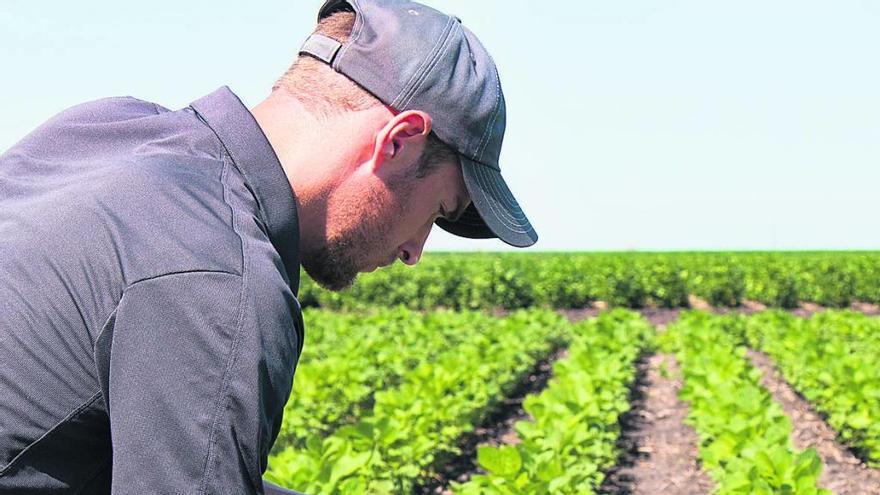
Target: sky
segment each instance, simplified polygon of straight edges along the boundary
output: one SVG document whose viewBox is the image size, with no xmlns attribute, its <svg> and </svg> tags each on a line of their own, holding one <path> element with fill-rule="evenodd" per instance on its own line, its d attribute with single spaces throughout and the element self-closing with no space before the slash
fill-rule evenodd
<svg viewBox="0 0 880 495">
<path fill-rule="evenodd" d="M 880 41 L 880 2 L 869 0 L 810 1 L 596 0 L 545 2 L 530 0 L 425 0 L 428 5 L 457 16 L 480 38 L 497 63 L 507 104 L 507 130 L 501 157 L 502 173 L 540 235 L 534 250 L 880 249 L 880 65 L 876 60 Z M 320 1 L 242 1 L 158 0 L 125 4 L 111 1 L 48 2 L 1 0 L 0 11 L 0 153 L 55 113 L 78 103 L 109 96 L 130 95 L 176 109 L 226 84 L 251 108 L 267 96 L 275 79 L 286 70 L 313 26 Z M 500 241 L 459 239 L 435 227 L 427 243 L 426 250 L 514 250 Z"/>
</svg>

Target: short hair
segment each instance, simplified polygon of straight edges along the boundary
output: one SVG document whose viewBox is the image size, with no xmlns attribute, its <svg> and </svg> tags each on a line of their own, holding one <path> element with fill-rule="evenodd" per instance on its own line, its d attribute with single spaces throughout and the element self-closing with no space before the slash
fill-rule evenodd
<svg viewBox="0 0 880 495">
<path fill-rule="evenodd" d="M 382 105 L 381 101 L 368 91 L 344 75 L 335 71 L 328 64 L 302 53 L 274 84 L 272 90 L 284 90 L 299 100 L 305 109 L 320 119 L 348 111 L 359 111 Z M 445 143 L 432 131 L 429 135 L 417 166 L 416 177 L 421 178 L 428 176 L 443 162 L 451 161 L 458 162 L 458 154 L 454 149 Z M 348 11 L 338 11 L 319 21 L 314 33 L 323 35 L 344 43 L 349 39 L 355 20 L 355 13 Z"/>
</svg>

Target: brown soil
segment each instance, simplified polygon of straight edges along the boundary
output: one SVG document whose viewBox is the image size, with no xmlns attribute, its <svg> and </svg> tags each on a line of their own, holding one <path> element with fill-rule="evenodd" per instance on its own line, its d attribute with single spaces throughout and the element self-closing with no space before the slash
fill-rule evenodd
<svg viewBox="0 0 880 495">
<path fill-rule="evenodd" d="M 682 310 L 678 308 L 647 308 L 639 311 L 641 315 L 660 331 L 664 330 L 668 324 L 676 320 L 679 316 Z"/>
<path fill-rule="evenodd" d="M 822 312 L 827 309 L 815 303 L 809 302 L 804 302 L 802 301 L 798 303 L 798 307 L 794 309 L 789 310 L 790 313 L 794 315 L 799 317 L 808 318 L 814 314 Z"/>
<path fill-rule="evenodd" d="M 597 316 L 601 311 L 603 310 L 595 307 L 591 307 L 587 308 L 567 309 L 559 309 L 556 311 L 570 320 L 568 321 L 575 322 Z"/>
<path fill-rule="evenodd" d="M 697 309 L 712 312 L 718 314 L 726 314 L 733 313 L 749 315 L 770 309 L 764 304 L 758 301 L 748 300 L 743 300 L 739 307 L 713 307 L 704 300 L 692 295 L 689 298 L 690 308 L 645 308 L 633 310 L 639 312 L 660 330 L 670 322 L 675 320 L 681 312 L 690 309 Z M 608 305 L 602 301 L 595 301 L 592 306 L 583 308 L 557 309 L 556 311 L 566 317 L 573 322 L 597 316 L 601 312 L 608 309 Z M 800 302 L 797 308 L 786 310 L 792 314 L 799 317 L 807 318 L 816 313 L 824 311 L 828 308 L 809 302 Z M 880 305 L 862 302 L 853 302 L 849 309 L 873 316 L 880 316 Z M 495 317 L 505 317 L 511 311 L 501 308 L 495 308 L 489 312 Z"/>
<path fill-rule="evenodd" d="M 505 317 L 509 314 L 510 314 L 512 310 L 500 307 L 496 307 L 494 308 L 493 308 L 489 311 L 490 315 L 496 318 L 501 318 Z"/>
<path fill-rule="evenodd" d="M 710 493 L 714 484 L 700 468 L 697 456 L 698 437 L 693 429 L 683 422 L 688 412 L 687 405 L 678 399 L 678 393 L 682 385 L 678 365 L 673 356 L 666 354 L 655 354 L 639 361 L 637 378 L 634 388 L 633 407 L 622 420 L 623 429 L 620 443 L 623 453 L 617 467 L 611 471 L 598 492 L 608 494 L 644 494 L 685 495 Z"/>
<path fill-rule="evenodd" d="M 741 300 L 741 313 L 748 314 L 752 314 L 758 312 L 763 311 L 767 309 L 766 305 L 758 301 L 750 300 Z"/>
<path fill-rule="evenodd" d="M 768 309 L 767 306 L 757 301 L 747 300 L 742 300 L 740 306 L 734 307 L 713 307 L 709 310 L 713 313 L 721 315 L 732 314 L 751 315 Z"/>
<path fill-rule="evenodd" d="M 644 308 L 636 310 L 654 326 L 664 327 L 669 323 L 677 319 L 682 309 L 680 308 Z M 590 308 L 567 309 L 558 309 L 557 312 L 567 318 L 572 322 L 576 322 L 585 319 L 595 317 L 607 308 L 589 307 Z"/>
<path fill-rule="evenodd" d="M 712 308 L 710 304 L 705 300 L 695 295 L 691 294 L 688 297 L 688 303 L 690 308 L 702 310 L 711 310 Z"/>
<path fill-rule="evenodd" d="M 850 309 L 869 315 L 874 316 L 880 315 L 880 305 L 858 301 L 856 301 L 851 304 Z"/>
<path fill-rule="evenodd" d="M 785 413 L 791 420 L 793 429 L 792 440 L 797 449 L 815 447 L 823 463 L 823 471 L 820 481 L 820 486 L 829 489 L 838 495 L 880 495 L 880 470 L 868 468 L 845 447 L 836 441 L 836 433 L 811 407 L 809 402 L 792 389 L 777 370 L 767 355 L 750 349 L 748 355 L 753 365 L 763 373 L 762 384 L 782 406 Z"/>
</svg>

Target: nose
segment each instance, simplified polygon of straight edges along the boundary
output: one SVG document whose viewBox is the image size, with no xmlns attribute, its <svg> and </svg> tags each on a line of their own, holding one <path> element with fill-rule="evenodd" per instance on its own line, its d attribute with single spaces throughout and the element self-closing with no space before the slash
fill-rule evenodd
<svg viewBox="0 0 880 495">
<path fill-rule="evenodd" d="M 404 263 L 411 266 L 417 264 L 423 251 L 424 245 L 433 225 L 433 221 L 424 227 L 412 238 L 400 246 L 398 253 L 398 258 Z"/>
</svg>

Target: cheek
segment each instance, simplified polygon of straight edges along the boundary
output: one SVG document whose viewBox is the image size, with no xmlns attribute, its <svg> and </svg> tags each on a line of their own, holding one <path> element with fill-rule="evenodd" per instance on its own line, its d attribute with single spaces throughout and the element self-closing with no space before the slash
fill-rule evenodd
<svg viewBox="0 0 880 495">
<path fill-rule="evenodd" d="M 400 197 L 384 205 L 385 207 L 380 216 L 374 220 L 377 225 L 374 231 L 380 231 L 385 233 L 384 237 L 375 240 L 380 244 L 391 247 L 393 249 L 405 242 L 412 229 L 413 217 L 413 212 L 412 207 L 407 201 L 400 201 Z"/>
<path fill-rule="evenodd" d="M 380 257 L 385 258 L 395 253 L 397 246 L 405 241 L 405 224 L 411 212 L 411 206 L 406 202 L 407 198 L 394 194 L 390 190 L 382 189 L 361 198 L 357 203 L 356 207 L 345 212 L 343 214 L 350 217 L 349 229 L 359 231 L 358 236 L 365 252 L 377 253 Z"/>
<path fill-rule="evenodd" d="M 437 211 L 437 206 L 428 208 L 428 202 L 415 200 L 409 207 L 397 220 L 393 228 L 399 236 L 395 238 L 399 246 L 404 243 L 411 241 L 418 243 L 424 241 L 432 228 L 434 216 Z"/>
<path fill-rule="evenodd" d="M 431 190 L 423 188 L 413 188 L 408 197 L 399 203 L 395 219 L 400 225 L 406 237 L 411 237 L 422 230 L 427 223 L 431 221 L 439 206 L 439 202 L 432 199 L 435 195 Z"/>
<path fill-rule="evenodd" d="M 375 188 L 362 186 L 352 186 L 348 187 L 342 187 L 332 192 L 327 203 L 327 212 L 326 233 L 328 238 L 343 236 L 352 231 L 361 230 L 361 226 L 375 225 L 378 219 L 382 217 L 389 201 L 386 192 Z"/>
<path fill-rule="evenodd" d="M 396 256 L 398 248 L 407 241 L 423 236 L 426 230 L 430 228 L 439 203 L 431 200 L 436 194 L 422 184 L 392 184 L 389 188 L 382 187 L 350 195 L 348 200 L 337 205 L 335 215 L 339 221 L 337 233 L 347 232 L 353 244 L 357 245 L 364 257 L 370 259 L 379 258 L 386 262 L 388 257 Z"/>
</svg>

